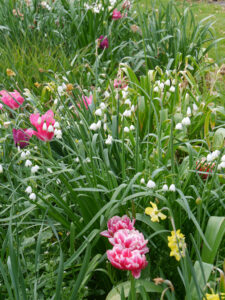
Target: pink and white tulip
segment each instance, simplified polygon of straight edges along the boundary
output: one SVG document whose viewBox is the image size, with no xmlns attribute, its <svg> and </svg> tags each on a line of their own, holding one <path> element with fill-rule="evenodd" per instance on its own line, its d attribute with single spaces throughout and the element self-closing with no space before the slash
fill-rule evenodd
<svg viewBox="0 0 225 300">
<path fill-rule="evenodd" d="M 122 229 L 127 229 L 132 230 L 134 229 L 135 219 L 134 219 L 131 221 L 129 217 L 126 215 L 122 216 L 124 217 L 115 216 L 108 220 L 107 225 L 109 230 L 101 232 L 101 235 L 110 238 L 112 238 L 116 232 Z"/>
<path fill-rule="evenodd" d="M 87 110 L 88 108 L 88 106 L 92 104 L 93 99 L 93 95 L 88 96 L 90 97 L 84 96 L 82 96 L 83 101 L 86 108 Z"/>
<path fill-rule="evenodd" d="M 149 250 L 147 246 L 148 240 L 145 240 L 143 234 L 141 233 L 137 230 L 121 229 L 116 232 L 112 238 L 109 238 L 109 242 L 114 246 L 119 244 L 120 245 L 124 248 L 127 248 L 131 250 L 132 251 L 137 250 L 141 253 L 139 254 L 145 254 L 149 252 Z"/>
<path fill-rule="evenodd" d="M 112 250 L 108 250 L 107 252 L 107 256 L 111 264 L 115 267 L 122 270 L 128 270 L 132 272 L 133 277 L 137 279 L 140 277 L 141 271 L 143 269 L 147 266 L 148 263 L 144 254 L 141 254 L 140 251 L 136 250 L 132 251 L 128 248 L 124 248 L 120 245 L 115 245 Z"/>
</svg>

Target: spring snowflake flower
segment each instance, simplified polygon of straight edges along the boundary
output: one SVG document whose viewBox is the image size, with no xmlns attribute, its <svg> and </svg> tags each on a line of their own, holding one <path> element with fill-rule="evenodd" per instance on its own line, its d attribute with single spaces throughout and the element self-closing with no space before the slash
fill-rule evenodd
<svg viewBox="0 0 225 300">
<path fill-rule="evenodd" d="M 176 191 L 176 188 L 174 184 L 171 184 L 169 188 L 169 191 L 174 192 Z"/>
<path fill-rule="evenodd" d="M 100 108 L 103 110 L 107 109 L 106 108 L 106 107 L 105 103 L 101 102 L 100 104 Z"/>
<path fill-rule="evenodd" d="M 128 117 L 132 116 L 131 115 L 131 110 L 125 110 L 123 114 L 123 116 Z"/>
<path fill-rule="evenodd" d="M 28 186 L 25 190 L 25 191 L 27 194 L 31 194 L 32 193 L 32 189 L 31 186 Z"/>
<path fill-rule="evenodd" d="M 0 165 L 0 173 L 3 173 L 3 168 L 1 164 Z"/>
<path fill-rule="evenodd" d="M 109 134 L 105 142 L 107 145 L 111 145 L 113 140 L 112 136 L 110 135 Z"/>
<path fill-rule="evenodd" d="M 189 117 L 185 117 L 182 121 L 181 123 L 183 123 L 181 124 L 187 126 L 191 124 L 191 121 Z"/>
<path fill-rule="evenodd" d="M 131 131 L 135 130 L 135 129 L 134 125 L 131 125 L 130 128 Z"/>
<path fill-rule="evenodd" d="M 147 184 L 147 187 L 151 189 L 155 188 L 156 186 L 155 182 L 151 180 L 149 180 Z"/>
<path fill-rule="evenodd" d="M 218 170 L 225 169 L 225 162 L 221 162 L 218 166 Z"/>
<path fill-rule="evenodd" d="M 159 222 L 159 219 L 165 220 L 167 217 L 162 212 L 161 214 L 161 210 L 159 210 L 156 204 L 152 202 L 150 202 L 150 203 L 152 207 L 147 207 L 145 210 L 145 214 L 149 215 L 151 217 L 151 221 L 154 222 Z"/>
<path fill-rule="evenodd" d="M 193 110 L 196 112 L 198 109 L 198 107 L 194 102 L 193 106 Z"/>
<path fill-rule="evenodd" d="M 102 116 L 102 112 L 101 108 L 100 108 L 96 110 L 95 113 L 96 116 Z"/>
<path fill-rule="evenodd" d="M 25 159 L 26 157 L 26 152 L 23 151 L 21 154 L 21 159 Z"/>
<path fill-rule="evenodd" d="M 187 116 L 190 117 L 192 113 L 191 110 L 191 108 L 189 106 L 187 109 Z"/>
<path fill-rule="evenodd" d="M 31 169 L 31 173 L 33 173 L 33 174 L 37 172 L 39 170 L 39 166 L 37 165 L 33 166 Z"/>
<path fill-rule="evenodd" d="M 104 97 L 107 98 L 110 96 L 110 93 L 107 91 L 104 92 Z"/>
<path fill-rule="evenodd" d="M 166 87 L 167 86 L 170 86 L 170 80 L 168 78 L 165 82 Z"/>
<path fill-rule="evenodd" d="M 34 200 L 36 200 L 36 194 L 35 193 L 31 193 L 29 197 L 29 199 Z"/>
<path fill-rule="evenodd" d="M 171 86 L 169 90 L 171 92 L 175 92 L 175 87 L 173 86 Z"/>
<path fill-rule="evenodd" d="M 145 184 L 145 179 L 143 178 L 141 178 L 140 182 L 141 184 Z"/>
<path fill-rule="evenodd" d="M 126 99 L 124 103 L 130 106 L 131 106 L 131 102 L 130 99 Z"/>
<path fill-rule="evenodd" d="M 31 167 L 32 166 L 32 162 L 30 160 L 26 160 L 25 165 L 27 167 Z"/>
<path fill-rule="evenodd" d="M 153 91 L 155 92 L 159 92 L 159 87 L 157 85 L 156 88 L 155 86 Z"/>
<path fill-rule="evenodd" d="M 125 100 L 127 98 L 128 94 L 128 92 L 126 91 L 122 91 L 122 96 Z"/>
<path fill-rule="evenodd" d="M 124 127 L 124 132 L 128 133 L 130 130 L 128 127 Z"/>
<path fill-rule="evenodd" d="M 186 249 L 185 237 L 181 232 L 180 234 L 180 230 L 175 231 L 177 232 L 173 231 L 171 232 L 171 236 L 168 236 L 168 247 L 171 249 L 170 256 L 174 256 L 178 262 L 182 257 L 186 256 L 185 255 L 185 247 Z"/>
<path fill-rule="evenodd" d="M 182 130 L 183 128 L 182 123 L 177 123 L 175 127 L 176 130 Z"/>
<path fill-rule="evenodd" d="M 168 189 L 169 189 L 167 184 L 164 184 L 162 188 L 164 192 L 168 191 Z"/>
</svg>

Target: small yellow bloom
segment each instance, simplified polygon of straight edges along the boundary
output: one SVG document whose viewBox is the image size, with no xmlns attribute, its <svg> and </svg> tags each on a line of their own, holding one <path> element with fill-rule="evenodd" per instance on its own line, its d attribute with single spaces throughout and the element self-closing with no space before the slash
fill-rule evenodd
<svg viewBox="0 0 225 300">
<path fill-rule="evenodd" d="M 153 206 L 151 207 L 147 207 L 145 210 L 145 214 L 149 215 L 151 217 L 151 221 L 154 222 L 159 222 L 159 218 L 162 218 L 160 219 L 165 220 L 167 216 L 162 213 L 161 212 L 158 208 L 156 204 L 152 202 L 149 203 Z"/>
<path fill-rule="evenodd" d="M 205 296 L 207 300 L 218 300 L 223 299 L 221 300 L 225 299 L 225 293 L 221 293 L 219 298 L 219 294 L 206 294 Z"/>
<path fill-rule="evenodd" d="M 7 68 L 6 71 L 7 76 L 12 77 L 12 76 L 16 76 L 15 72 L 10 69 Z"/>
<path fill-rule="evenodd" d="M 185 247 L 186 249 L 185 237 L 181 232 L 180 234 L 180 230 L 175 231 L 177 232 L 173 231 L 171 232 L 171 236 L 168 237 L 168 247 L 171 249 L 170 256 L 174 256 L 178 262 L 181 258 L 181 256 L 184 257 L 185 255 Z"/>
<path fill-rule="evenodd" d="M 35 87 L 39 88 L 41 85 L 40 83 L 36 82 L 34 83 Z"/>
</svg>

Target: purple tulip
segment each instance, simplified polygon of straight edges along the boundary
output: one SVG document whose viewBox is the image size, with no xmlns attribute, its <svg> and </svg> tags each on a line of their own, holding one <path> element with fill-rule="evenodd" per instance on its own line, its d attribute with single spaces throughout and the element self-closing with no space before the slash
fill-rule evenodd
<svg viewBox="0 0 225 300">
<path fill-rule="evenodd" d="M 13 133 L 14 142 L 16 146 L 20 146 L 20 148 L 23 148 L 29 145 L 29 141 L 33 134 L 33 130 L 31 129 L 27 129 L 21 130 L 23 129 L 16 129 L 14 127 L 12 131 Z"/>
<path fill-rule="evenodd" d="M 102 34 L 99 38 L 100 43 L 99 47 L 102 49 L 108 48 L 109 46 L 108 38 L 103 36 Z"/>
</svg>

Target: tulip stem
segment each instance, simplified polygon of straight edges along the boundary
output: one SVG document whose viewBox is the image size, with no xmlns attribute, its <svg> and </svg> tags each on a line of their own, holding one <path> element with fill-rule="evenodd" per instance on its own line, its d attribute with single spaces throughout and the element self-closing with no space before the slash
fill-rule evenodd
<svg viewBox="0 0 225 300">
<path fill-rule="evenodd" d="M 130 271 L 130 275 L 131 287 L 131 291 L 130 289 L 131 293 L 131 300 L 136 300 L 136 296 L 135 285 L 135 279 Z"/>
</svg>

